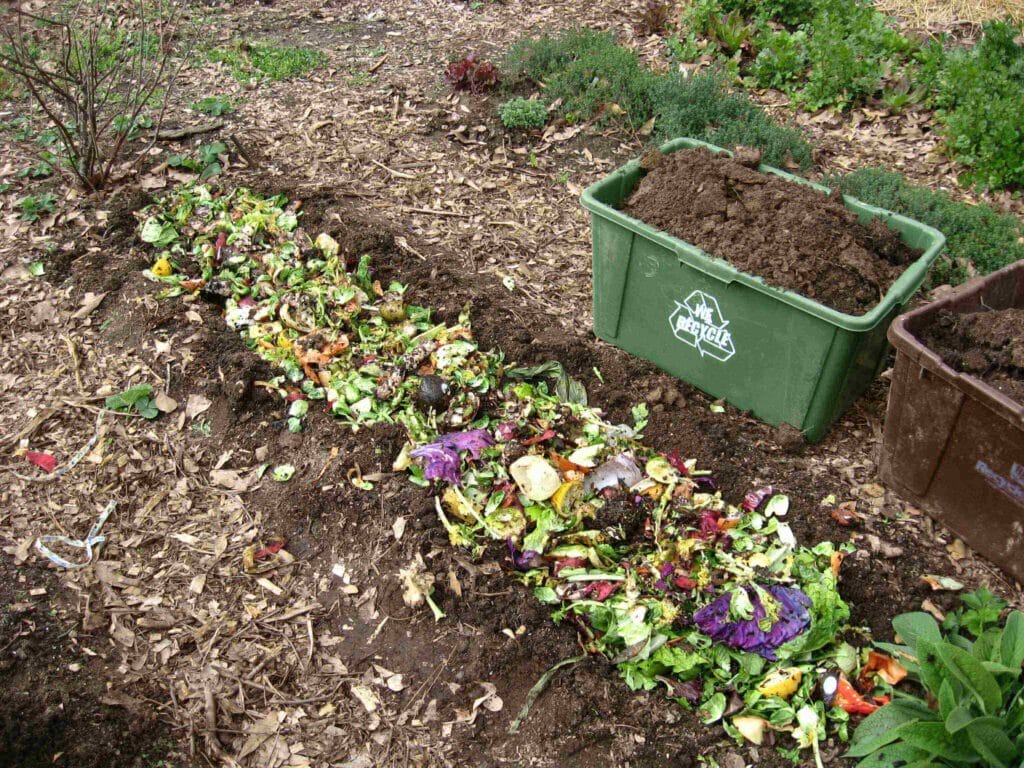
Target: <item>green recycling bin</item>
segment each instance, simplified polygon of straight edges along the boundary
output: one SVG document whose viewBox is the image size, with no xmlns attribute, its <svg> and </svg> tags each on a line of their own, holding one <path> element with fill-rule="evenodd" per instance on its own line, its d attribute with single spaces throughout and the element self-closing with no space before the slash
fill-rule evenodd
<svg viewBox="0 0 1024 768">
<path fill-rule="evenodd" d="M 799 429 L 810 443 L 820 441 L 832 423 L 881 371 L 886 361 L 888 326 L 923 282 L 946 240 L 938 230 L 844 195 L 844 203 L 863 223 L 879 217 L 909 245 L 925 252 L 907 268 L 875 307 L 861 317 L 845 314 L 793 292 L 771 287 L 758 277 L 742 273 L 727 262 L 617 210 L 644 174 L 636 159 L 587 189 L 580 202 L 592 215 L 593 255 L 593 317 L 596 336 L 651 362 L 667 372 L 776 426 L 784 422 Z M 663 153 L 700 147 L 728 155 L 728 150 L 693 139 L 678 138 L 660 147 Z M 764 164 L 759 170 L 829 193 L 827 188 Z"/>
</svg>

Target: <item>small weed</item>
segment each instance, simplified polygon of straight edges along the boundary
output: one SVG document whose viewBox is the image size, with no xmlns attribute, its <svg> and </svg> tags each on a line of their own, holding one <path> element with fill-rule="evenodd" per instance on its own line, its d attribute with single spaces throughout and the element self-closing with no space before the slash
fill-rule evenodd
<svg viewBox="0 0 1024 768">
<path fill-rule="evenodd" d="M 558 183 L 564 186 L 568 186 L 570 175 L 567 171 L 563 171 L 557 175 L 556 179 Z"/>
<path fill-rule="evenodd" d="M 681 62 L 689 62 L 694 61 L 700 57 L 705 51 L 705 47 L 696 33 L 691 31 L 682 36 L 676 34 L 667 40 L 666 44 L 672 57 Z"/>
<path fill-rule="evenodd" d="M 647 37 L 664 34 L 667 29 L 671 19 L 672 5 L 664 0 L 648 0 L 639 20 L 634 26 L 635 33 L 642 37 Z"/>
<path fill-rule="evenodd" d="M 313 48 L 275 45 L 267 43 L 243 43 L 234 47 L 213 49 L 208 52 L 209 60 L 216 63 L 224 63 L 238 82 L 249 83 L 265 77 L 271 80 L 280 80 L 300 76 L 325 63 L 326 59 L 321 52 Z"/>
<path fill-rule="evenodd" d="M 217 141 L 199 146 L 195 157 L 177 154 L 170 156 L 167 160 L 168 165 L 172 167 L 181 167 L 200 174 L 200 181 L 219 175 L 223 172 L 223 167 L 220 161 L 220 156 L 226 154 L 228 150 L 226 145 L 222 142 Z"/>
<path fill-rule="evenodd" d="M 21 199 L 17 204 L 20 209 L 20 218 L 25 221 L 32 223 L 36 222 L 45 214 L 54 212 L 57 199 L 56 195 L 52 193 L 47 193 L 38 195 L 29 195 Z"/>
<path fill-rule="evenodd" d="M 908 89 L 902 89 L 886 88 L 882 94 L 881 100 L 891 114 L 898 114 L 912 102 L 912 95 Z"/>
<path fill-rule="evenodd" d="M 114 118 L 112 125 L 113 129 L 116 134 L 125 134 L 127 139 L 131 141 L 137 139 L 142 129 L 148 129 L 153 127 L 153 121 L 148 115 L 140 114 L 134 118 L 124 115 L 120 115 Z"/>
<path fill-rule="evenodd" d="M 234 112 L 234 106 L 230 98 L 222 96 L 211 96 L 192 103 L 189 108 L 211 116 L 218 117 Z"/>
<path fill-rule="evenodd" d="M 50 177 L 54 174 L 55 164 L 59 161 L 51 154 L 46 152 L 46 156 L 34 164 L 22 169 L 17 175 L 21 178 L 28 178 L 36 180 Z"/>
<path fill-rule="evenodd" d="M 121 413 L 134 413 L 148 420 L 156 419 L 160 413 L 152 397 L 152 386 L 148 384 L 141 384 L 106 398 L 105 405 L 107 409 Z"/>
<path fill-rule="evenodd" d="M 470 54 L 460 60 L 450 62 L 445 73 L 445 78 L 455 91 L 468 91 L 472 93 L 477 93 L 492 89 L 500 82 L 500 74 L 496 66 L 490 62 L 481 60 L 474 54 Z"/>
<path fill-rule="evenodd" d="M 32 139 L 35 134 L 28 118 L 19 116 L 12 119 L 4 124 L 4 130 L 10 131 L 12 138 L 18 141 L 26 141 Z"/>
<path fill-rule="evenodd" d="M 203 418 L 198 418 L 193 421 L 190 428 L 193 434 L 204 437 L 209 436 L 212 432 L 212 423 L 209 419 Z"/>
<path fill-rule="evenodd" d="M 358 70 L 349 75 L 346 82 L 353 87 L 364 87 L 371 84 L 374 79 L 372 74 L 363 70 Z"/>
<path fill-rule="evenodd" d="M 544 103 L 537 100 L 517 97 L 501 104 L 498 111 L 502 122 L 508 129 L 521 129 L 526 130 L 543 128 L 547 121 L 547 109 Z"/>
</svg>

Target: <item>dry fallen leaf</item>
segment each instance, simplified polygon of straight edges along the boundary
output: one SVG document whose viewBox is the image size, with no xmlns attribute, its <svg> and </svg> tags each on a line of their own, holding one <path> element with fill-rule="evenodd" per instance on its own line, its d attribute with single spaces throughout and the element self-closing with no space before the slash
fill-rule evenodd
<svg viewBox="0 0 1024 768">
<path fill-rule="evenodd" d="M 190 394 L 187 401 L 186 406 L 185 415 L 187 419 L 193 419 L 197 416 L 203 413 L 211 407 L 212 401 L 200 394 Z"/>
<path fill-rule="evenodd" d="M 360 684 L 352 684 L 350 688 L 352 694 L 362 705 L 368 713 L 373 714 L 378 708 L 380 704 L 380 699 L 374 690 L 368 686 Z"/>
<path fill-rule="evenodd" d="M 948 591 L 958 591 L 964 588 L 964 584 L 950 577 L 932 574 L 928 574 L 921 577 L 923 581 L 929 585 L 933 591 L 947 590 Z"/>
<path fill-rule="evenodd" d="M 251 472 L 243 476 L 238 470 L 232 470 L 216 469 L 210 471 L 210 484 L 238 492 L 244 492 L 249 490 L 258 483 L 258 478 Z"/>
<path fill-rule="evenodd" d="M 159 411 L 163 413 L 170 413 L 177 409 L 178 405 L 177 401 L 176 401 L 165 393 L 159 393 L 154 400 L 154 403 Z"/>
<path fill-rule="evenodd" d="M 967 556 L 967 548 L 965 543 L 961 539 L 957 538 L 947 546 L 947 550 L 950 556 L 955 562 L 963 559 Z"/>
<path fill-rule="evenodd" d="M 82 299 L 79 309 L 70 316 L 74 319 L 83 319 L 92 313 L 101 303 L 107 294 L 107 292 L 96 293 L 87 292 Z"/>
<path fill-rule="evenodd" d="M 941 623 L 945 618 L 944 612 L 929 599 L 925 599 L 921 605 L 922 608 L 934 617 Z"/>
</svg>

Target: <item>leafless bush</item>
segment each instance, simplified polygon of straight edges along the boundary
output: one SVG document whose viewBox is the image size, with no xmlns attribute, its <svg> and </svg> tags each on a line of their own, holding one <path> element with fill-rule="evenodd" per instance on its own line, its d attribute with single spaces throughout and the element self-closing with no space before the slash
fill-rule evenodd
<svg viewBox="0 0 1024 768">
<path fill-rule="evenodd" d="M 94 0 L 77 0 L 46 16 L 15 9 L 4 20 L 0 34 L 7 44 L 0 47 L 0 69 L 23 87 L 57 132 L 65 172 L 69 171 L 84 188 L 91 191 L 109 185 L 127 144 L 137 135 L 141 127 L 153 124 L 153 141 L 162 122 L 169 94 L 185 58 L 177 55 L 178 34 L 184 3 L 155 0 L 129 0 L 123 3 Z"/>
</svg>

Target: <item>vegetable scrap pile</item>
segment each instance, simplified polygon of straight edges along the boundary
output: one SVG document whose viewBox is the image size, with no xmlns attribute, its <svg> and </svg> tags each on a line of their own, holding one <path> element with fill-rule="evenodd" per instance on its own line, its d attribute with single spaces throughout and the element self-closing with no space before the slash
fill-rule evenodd
<svg viewBox="0 0 1024 768">
<path fill-rule="evenodd" d="M 796 739 L 778 747 L 817 749 L 829 726 L 844 739 L 850 714 L 873 712 L 876 663 L 843 639 L 857 637 L 836 584 L 845 549 L 827 542 L 800 548 L 786 521 L 789 499 L 768 486 L 749 493 L 737 507 L 723 499 L 710 473 L 677 453 L 665 456 L 642 443 L 646 406 L 634 407 L 632 426 L 611 424 L 587 401 L 585 389 L 556 362 L 525 369 L 506 362 L 500 352 L 478 350 L 466 314 L 454 325 L 433 322 L 429 309 L 404 303 L 405 285 L 375 281 L 369 257 L 344 253 L 331 237 L 303 232 L 297 204 L 239 189 L 217 195 L 201 184 L 182 187 L 139 213 L 141 239 L 159 249 L 148 277 L 167 285 L 163 295 L 196 294 L 223 304 L 225 321 L 239 332 L 253 350 L 283 372 L 268 383 L 289 405 L 289 429 L 299 430 L 308 407 L 323 407 L 354 429 L 377 423 L 401 423 L 410 437 L 393 466 L 419 485 L 433 489 L 438 516 L 454 545 L 471 549 L 477 558 L 503 551 L 510 570 L 552 609 L 555 621 L 572 623 L 588 651 L 610 659 L 632 689 L 663 688 L 667 695 L 737 737 L 771 745 L 782 732 Z M 444 615 L 431 597 L 435 580 L 420 561 L 400 573 L 409 605 L 428 605 L 438 620 Z M 351 481 L 364 489 L 372 486 L 357 475 Z"/>
</svg>

